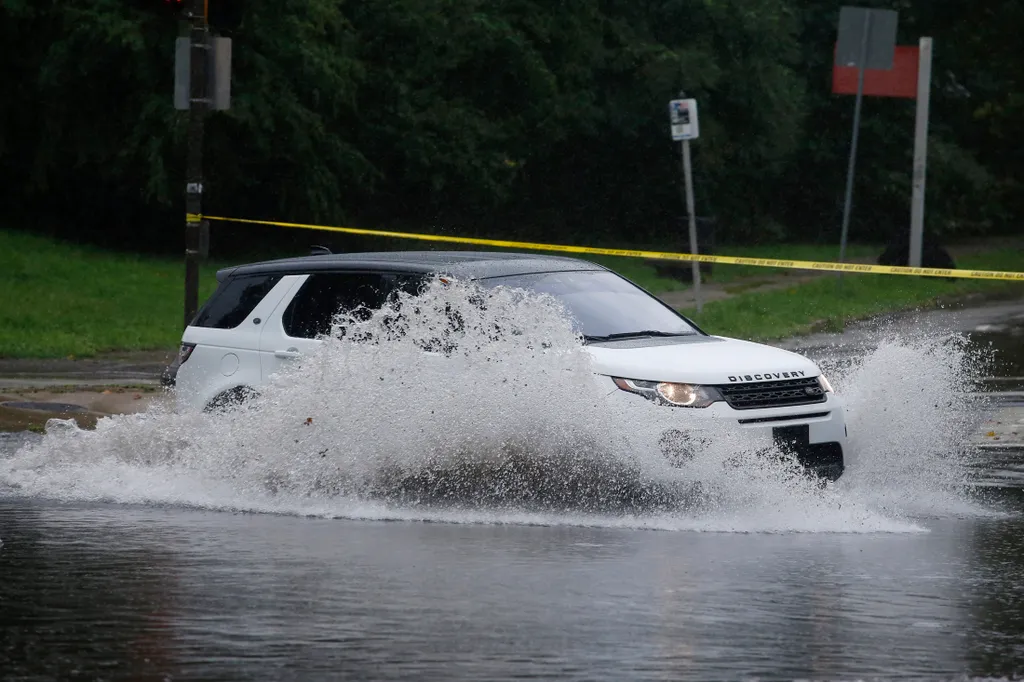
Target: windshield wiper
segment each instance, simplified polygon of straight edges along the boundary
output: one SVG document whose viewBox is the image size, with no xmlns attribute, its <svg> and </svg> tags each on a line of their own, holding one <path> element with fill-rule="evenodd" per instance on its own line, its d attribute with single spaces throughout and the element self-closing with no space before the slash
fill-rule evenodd
<svg viewBox="0 0 1024 682">
<path fill-rule="evenodd" d="M 601 342 L 622 339 L 646 337 L 677 337 L 694 335 L 694 332 L 669 332 L 657 330 L 640 330 L 629 332 L 617 333 L 601 336 L 584 335 L 584 339 L 588 341 L 597 341 Z"/>
</svg>

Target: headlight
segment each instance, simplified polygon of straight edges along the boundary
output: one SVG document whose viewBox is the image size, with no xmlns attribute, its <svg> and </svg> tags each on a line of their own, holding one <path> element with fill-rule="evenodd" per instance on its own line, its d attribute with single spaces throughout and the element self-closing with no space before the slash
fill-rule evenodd
<svg viewBox="0 0 1024 682">
<path fill-rule="evenodd" d="M 818 376 L 818 380 L 819 384 L 823 390 L 827 393 L 835 393 L 834 389 L 824 374 Z"/>
<path fill-rule="evenodd" d="M 614 383 L 622 390 L 640 395 L 660 403 L 674 406 L 698 408 L 703 408 L 723 399 L 720 393 L 714 387 L 693 384 L 636 380 L 617 378 L 613 378 Z"/>
</svg>

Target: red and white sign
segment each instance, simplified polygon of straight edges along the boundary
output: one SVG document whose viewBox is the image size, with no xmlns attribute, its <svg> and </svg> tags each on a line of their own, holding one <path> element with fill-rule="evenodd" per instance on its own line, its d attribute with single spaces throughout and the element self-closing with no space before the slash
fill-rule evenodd
<svg viewBox="0 0 1024 682">
<path fill-rule="evenodd" d="M 918 46 L 895 46 L 892 70 L 883 70 L 865 69 L 863 92 L 864 96 L 894 97 L 916 99 L 918 87 L 919 58 L 920 50 Z M 833 66 L 832 87 L 832 94 L 857 94 L 858 69 L 854 67 Z"/>
</svg>

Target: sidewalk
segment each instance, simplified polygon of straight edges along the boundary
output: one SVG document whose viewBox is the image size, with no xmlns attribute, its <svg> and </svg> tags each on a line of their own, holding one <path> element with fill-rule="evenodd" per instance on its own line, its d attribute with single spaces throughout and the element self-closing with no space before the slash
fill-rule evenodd
<svg viewBox="0 0 1024 682">
<path fill-rule="evenodd" d="M 747 294 L 784 290 L 790 287 L 825 278 L 838 278 L 836 272 L 775 268 L 762 268 L 759 274 L 738 278 L 725 282 L 716 282 L 713 276 L 708 280 L 702 276 L 701 287 L 701 298 L 704 303 L 724 300 Z M 1013 249 L 1024 249 L 1024 239 L 1017 237 L 1004 237 L 948 247 L 949 252 L 958 265 L 964 256 L 998 247 Z M 696 307 L 696 300 L 691 284 L 690 263 L 681 263 L 685 270 L 677 279 L 687 287 L 681 290 L 657 293 L 658 297 L 676 309 L 691 309 Z M 870 258 L 847 257 L 847 262 L 876 265 L 877 255 Z"/>
<path fill-rule="evenodd" d="M 176 350 L 152 351 L 107 353 L 91 358 L 22 359 L 10 358 L 0 358 L 0 389 L 36 387 L 40 388 L 73 384 L 81 386 L 129 385 L 158 386 L 160 373 L 174 358 Z"/>
<path fill-rule="evenodd" d="M 74 359 L 0 359 L 0 431 L 40 430 L 49 418 L 74 419 L 82 428 L 92 428 L 98 419 L 108 415 L 142 412 L 156 400 L 164 399 L 166 394 L 159 381 L 161 372 L 174 357 L 174 351 L 149 351 L 133 353 L 111 353 L 92 358 Z"/>
</svg>

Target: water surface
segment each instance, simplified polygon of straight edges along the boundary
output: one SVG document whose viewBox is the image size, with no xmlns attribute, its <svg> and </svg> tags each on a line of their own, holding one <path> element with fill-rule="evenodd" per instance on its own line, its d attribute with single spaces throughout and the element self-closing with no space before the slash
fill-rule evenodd
<svg viewBox="0 0 1024 682">
<path fill-rule="evenodd" d="M 4 621 L 0 650 L 4 679 L 503 679 L 526 677 L 585 679 L 760 679 L 1001 676 L 1024 670 L 1024 526 L 1019 518 L 932 521 L 927 532 L 902 534 L 741 534 L 640 531 L 626 529 L 347 521 L 126 506 L 5 503 L 0 503 L 5 546 L 0 551 L 0 598 Z"/>
</svg>

